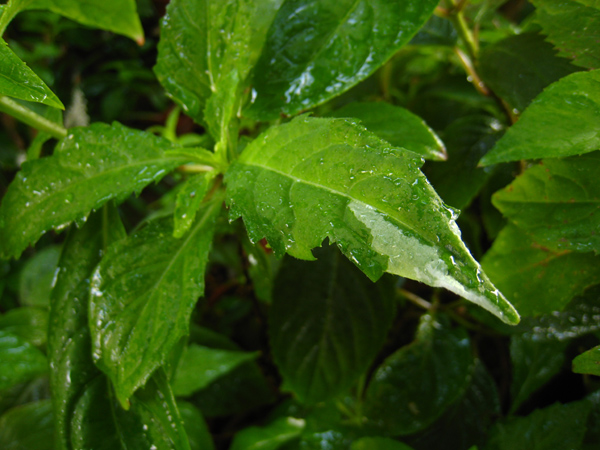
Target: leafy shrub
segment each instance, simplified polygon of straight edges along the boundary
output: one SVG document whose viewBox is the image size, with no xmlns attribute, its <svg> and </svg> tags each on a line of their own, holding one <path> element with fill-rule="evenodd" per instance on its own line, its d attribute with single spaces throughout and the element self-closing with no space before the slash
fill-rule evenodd
<svg viewBox="0 0 600 450">
<path fill-rule="evenodd" d="M 399 449 L 591 449 L 600 446 L 599 351 L 600 310 L 599 295 L 600 89 L 599 60 L 600 4 L 584 0 L 363 0 L 171 0 L 157 32 L 160 2 L 121 0 L 11 0 L 1 7 L 0 107 L 5 125 L 0 148 L 3 196 L 0 212 L 0 447 L 6 449 Z"/>
</svg>

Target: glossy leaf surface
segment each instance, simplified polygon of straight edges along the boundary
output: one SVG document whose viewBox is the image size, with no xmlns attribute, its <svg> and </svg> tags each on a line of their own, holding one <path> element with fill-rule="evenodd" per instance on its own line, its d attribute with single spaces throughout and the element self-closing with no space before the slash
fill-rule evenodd
<svg viewBox="0 0 600 450">
<path fill-rule="evenodd" d="M 207 173 L 195 175 L 187 180 L 178 192 L 175 206 L 174 217 L 174 237 L 178 238 L 182 237 L 185 233 L 193 224 L 197 213 L 208 190 L 210 183 L 216 174 L 215 170 Z"/>
<path fill-rule="evenodd" d="M 251 0 L 177 0 L 170 3 L 161 26 L 161 37 L 158 48 L 159 54 L 155 71 L 159 80 L 172 98 L 180 104 L 186 113 L 199 122 L 203 122 L 205 105 L 208 99 L 222 88 L 220 81 L 226 75 L 236 71 L 239 81 L 243 82 L 259 55 L 269 26 L 282 0 L 256 2 Z"/>
<path fill-rule="evenodd" d="M 407 435 L 423 430 L 441 416 L 448 407 L 463 395 L 469 384 L 473 361 L 469 337 L 463 328 L 451 328 L 449 321 L 444 317 L 436 318 L 426 314 L 421 320 L 415 341 L 411 344 L 402 348 L 386 359 L 376 371 L 366 391 L 365 406 L 365 414 L 374 425 L 394 435 Z"/>
<path fill-rule="evenodd" d="M 42 401 L 29 403 L 25 405 L 13 408 L 0 417 L 0 448 L 7 450 L 54 450 L 54 425 L 52 413 L 52 406 L 50 400 L 44 400 Z"/>
<path fill-rule="evenodd" d="M 600 69 L 600 50 L 597 45 L 598 33 L 600 26 L 600 6 L 592 1 L 576 0 L 533 0 L 532 2 L 536 7 L 535 21 L 541 25 L 544 33 L 548 35 L 548 39 L 560 50 L 560 55 L 574 60 L 575 64 L 588 68 Z"/>
<path fill-rule="evenodd" d="M 370 131 L 393 146 L 403 148 L 414 152 L 426 159 L 437 160 L 446 160 L 447 156 L 444 144 L 432 129 L 428 127 L 422 119 L 406 109 L 383 102 L 353 102 L 332 113 L 331 117 L 350 118 L 357 118 Z"/>
<path fill-rule="evenodd" d="M 482 260 L 482 265 L 491 278 L 523 316 L 534 316 L 562 310 L 575 296 L 583 292 L 585 288 L 600 283 L 600 259 L 592 253 L 580 253 L 568 251 L 553 251 L 537 244 L 521 231 L 513 225 L 509 225 L 500 234 Z"/>
<path fill-rule="evenodd" d="M 160 450 L 190 450 L 189 443 L 175 401 L 163 371 L 158 371 L 131 399 L 130 411 L 126 411 L 121 408 L 112 394 L 108 379 L 102 375 L 94 378 L 78 400 L 73 413 L 71 426 L 72 434 L 72 449 L 92 448 L 102 450 L 121 450 L 153 448 Z"/>
<path fill-rule="evenodd" d="M 88 0 L 82 1 L 60 0 L 34 0 L 28 2 L 28 9 L 45 9 L 64 16 L 85 25 L 110 31 L 126 36 L 136 41 L 140 45 L 144 43 L 144 35 L 140 20 L 137 13 L 136 0 Z"/>
<path fill-rule="evenodd" d="M 520 405 L 529 398 L 531 394 L 540 388 L 559 372 L 565 360 L 565 350 L 567 342 L 563 341 L 539 342 L 528 337 L 514 336 L 511 340 L 510 349 L 513 372 L 511 388 L 512 399 L 511 412 L 517 411 Z"/>
<path fill-rule="evenodd" d="M 554 450 L 558 448 L 579 448 L 584 437 L 586 426 L 586 420 L 590 411 L 590 405 L 584 402 L 577 402 L 564 405 L 556 404 L 542 410 L 535 411 L 526 417 L 514 417 L 509 419 L 504 423 L 498 423 L 494 428 L 489 442 L 484 446 L 482 450 Z"/>
<path fill-rule="evenodd" d="M 88 325 L 88 311 L 90 276 L 101 255 L 110 244 L 125 238 L 125 233 L 115 208 L 104 207 L 102 211 L 94 214 L 81 229 L 74 230 L 69 234 L 60 261 L 56 284 L 53 292 L 49 338 L 49 356 L 52 368 L 51 381 L 58 441 L 63 449 L 93 448 L 100 450 L 108 450 L 136 448 L 187 449 L 187 442 L 169 386 L 159 376 L 149 381 L 145 389 L 134 397 L 129 411 L 125 412 L 117 403 L 108 380 L 94 365 L 90 351 L 91 341 Z"/>
<path fill-rule="evenodd" d="M 63 105 L 58 98 L 34 72 L 9 48 L 4 40 L 0 37 L 0 95 L 3 95 L 16 98 L 23 100 L 42 103 L 57 108 L 65 109 Z"/>
<path fill-rule="evenodd" d="M 521 322 L 526 329 L 525 336 L 538 342 L 547 341 L 563 341 L 568 340 L 589 334 L 600 330 L 600 286 L 594 286 L 586 290 L 583 294 L 576 297 L 561 311 L 543 315 L 536 318 L 526 318 Z"/>
<path fill-rule="evenodd" d="M 314 259 L 310 249 L 320 246 L 325 237 L 337 244 L 345 255 L 374 281 L 385 271 L 453 291 L 489 310 L 509 323 L 518 323 L 518 316 L 512 307 L 489 281 L 460 239 L 460 232 L 455 223 L 456 213 L 444 205 L 419 169 L 422 159 L 413 153 L 395 149 L 360 126 L 346 119 L 318 119 L 302 116 L 287 124 L 270 129 L 248 146 L 226 174 L 228 201 L 231 220 L 241 216 L 254 243 L 265 237 L 277 255 L 287 252 L 300 259 Z"/>
<path fill-rule="evenodd" d="M 496 193 L 493 198 L 493 203 L 510 221 L 529 234 L 541 245 L 557 250 L 572 250 L 581 252 L 600 251 L 600 216 L 598 212 L 600 205 L 600 152 L 595 152 L 580 156 L 562 159 L 547 159 L 540 164 L 530 168 L 505 189 Z"/>
<path fill-rule="evenodd" d="M 229 450 L 276 450 L 289 441 L 299 437 L 305 426 L 305 420 L 291 417 L 282 417 L 263 427 L 248 427 L 236 434 L 236 435 Z"/>
<path fill-rule="evenodd" d="M 578 70 L 567 58 L 556 57 L 556 52 L 550 43 L 545 41 L 545 36 L 537 33 L 529 32 L 508 37 L 485 48 L 481 53 L 479 60 L 479 72 L 485 83 L 497 94 L 511 106 L 522 112 L 535 97 L 541 93 L 543 89 L 552 83 Z"/>
<path fill-rule="evenodd" d="M 193 226 L 181 239 L 173 238 L 172 217 L 164 217 L 148 223 L 126 239 L 110 247 L 102 261 L 94 273 L 91 287 L 90 324 L 94 361 L 113 381 L 119 401 L 124 405 L 133 392 L 145 383 L 155 369 L 165 362 L 167 355 L 180 338 L 188 333 L 190 314 L 198 299 L 204 293 L 204 273 L 212 240 L 215 220 L 220 210 L 220 200 L 218 196 L 202 208 Z"/>
<path fill-rule="evenodd" d="M 190 450 L 214 450 L 214 445 L 210 431 L 202 415 L 198 409 L 188 402 L 178 401 L 177 404 L 188 438 L 190 446 Z"/>
<path fill-rule="evenodd" d="M 597 150 L 600 146 L 600 71 L 572 73 L 547 87 L 529 106 L 523 113 L 518 122 L 513 125 L 490 152 L 481 161 L 481 165 L 489 165 L 494 163 L 527 159 L 562 157 L 581 154 Z"/>
<path fill-rule="evenodd" d="M 421 432 L 402 439 L 417 450 L 465 450 L 475 444 L 480 445 L 486 441 L 490 428 L 500 415 L 500 400 L 495 381 L 487 371 L 481 362 L 476 360 L 471 376 L 471 381 L 463 396 L 447 409 L 440 418 L 429 427 Z"/>
<path fill-rule="evenodd" d="M 22 305 L 45 308 L 49 307 L 52 284 L 60 254 L 60 246 L 48 246 L 38 252 L 24 265 L 19 278 L 19 296 Z"/>
<path fill-rule="evenodd" d="M 395 304 L 392 291 L 387 283 L 381 282 L 375 285 L 338 251 L 334 245 L 314 252 L 318 261 L 308 262 L 290 258 L 285 260 L 277 277 L 270 314 L 269 328 L 273 357 L 283 378 L 282 389 L 292 391 L 301 403 L 313 404 L 328 400 L 344 393 L 367 370 L 384 341 L 394 316 Z"/>
<path fill-rule="evenodd" d="M 577 356 L 573 361 L 573 372 L 578 373 L 585 374 L 589 374 L 593 375 L 600 376 L 600 345 L 587 351 L 582 354 Z"/>
<path fill-rule="evenodd" d="M 71 421 L 76 404 L 92 382 L 102 374 L 93 364 L 90 350 L 91 344 L 88 325 L 88 313 L 90 277 L 102 254 L 110 244 L 124 238 L 126 234 L 116 209 L 107 205 L 100 212 L 94 213 L 82 228 L 71 231 L 68 236 L 59 262 L 55 286 L 52 292 L 49 329 L 48 354 L 51 369 L 50 378 L 53 394 L 54 411 L 58 440 L 64 449 L 71 449 Z"/>
<path fill-rule="evenodd" d="M 20 337 L 4 330 L 0 330 L 0 390 L 6 389 L 19 383 L 28 381 L 35 377 L 44 373 L 48 370 L 47 360 L 43 353 L 31 344 Z"/>
<path fill-rule="evenodd" d="M 47 339 L 48 321 L 48 314 L 47 310 L 40 308 L 26 307 L 22 307 L 11 310 L 0 316 L 0 330 L 14 334 L 33 345 L 37 347 L 45 345 Z"/>
<path fill-rule="evenodd" d="M 165 156 L 164 152 L 174 147 L 169 141 L 143 132 L 130 129 L 116 123 L 111 126 L 99 123 L 85 128 L 74 128 L 66 138 L 59 142 L 52 157 L 25 162 L 3 198 L 0 210 L 0 230 L 6 238 L 0 242 L 0 255 L 5 257 L 18 256 L 30 244 L 35 242 L 47 230 L 64 228 L 73 221 L 84 221 L 91 210 L 97 209 L 109 200 L 122 201 L 133 192 L 138 193 L 148 184 L 161 178 L 169 171 L 189 161 L 185 156 Z"/>
<path fill-rule="evenodd" d="M 448 160 L 441 162 L 432 162 L 424 168 L 426 176 L 442 199 L 448 204 L 459 209 L 467 207 L 493 173 L 494 168 L 483 168 L 477 167 L 478 161 L 490 150 L 501 135 L 501 124 L 495 119 L 487 116 L 473 115 L 458 119 L 444 130 L 444 134 L 448 151 Z"/>
<path fill-rule="evenodd" d="M 201 389 L 206 387 L 215 380 L 228 373 L 237 367 L 246 362 L 256 359 L 259 355 L 255 353 L 215 349 L 192 344 L 187 349 L 181 358 L 172 384 L 174 394 L 178 396 L 188 396 Z"/>
<path fill-rule="evenodd" d="M 278 11 L 270 30 L 261 56 L 254 69 L 252 83 L 253 90 L 252 103 L 245 113 L 254 119 L 269 120 L 276 119 L 282 114 L 291 115 L 320 104 L 345 91 L 367 77 L 383 64 L 418 31 L 431 15 L 438 2 L 433 0 L 286 0 Z"/>
</svg>

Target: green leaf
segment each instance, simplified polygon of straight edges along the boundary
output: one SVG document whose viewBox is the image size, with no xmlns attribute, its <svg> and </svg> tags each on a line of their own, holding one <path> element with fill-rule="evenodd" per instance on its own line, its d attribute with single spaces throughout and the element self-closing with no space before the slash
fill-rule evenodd
<svg viewBox="0 0 600 450">
<path fill-rule="evenodd" d="M 386 284 L 381 282 L 375 285 L 341 254 L 333 245 L 315 252 L 318 259 L 312 263 L 291 258 L 285 260 L 276 280 L 269 320 L 269 332 L 273 357 L 283 378 L 282 389 L 292 391 L 301 403 L 313 404 L 328 400 L 345 393 L 366 370 L 373 361 L 384 342 L 394 316 L 395 306 L 392 290 Z"/>
<path fill-rule="evenodd" d="M 480 164 L 487 165 L 514 160 L 560 157 L 575 155 L 597 150 L 600 145 L 600 71 L 574 73 L 565 77 L 546 88 L 530 105 L 523 113 L 518 122 L 513 125 L 490 152 L 481 160 Z"/>
<path fill-rule="evenodd" d="M 21 304 L 29 306 L 45 307 L 49 306 L 51 288 L 60 254 L 60 246 L 48 246 L 39 251 L 25 263 L 19 277 L 19 291 Z"/>
<path fill-rule="evenodd" d="M 583 374 L 589 374 L 593 375 L 600 376 L 600 346 L 597 346 L 577 356 L 573 361 L 573 372 Z"/>
<path fill-rule="evenodd" d="M 457 401 L 432 425 L 418 434 L 403 439 L 417 450 L 465 450 L 475 443 L 481 444 L 485 442 L 490 428 L 501 414 L 500 400 L 494 379 L 490 375 L 480 361 L 476 360 L 474 369 L 472 373 L 472 379 L 463 397 Z"/>
<path fill-rule="evenodd" d="M 258 357 L 258 353 L 214 349 L 198 345 L 192 344 L 187 349 L 181 358 L 172 385 L 174 394 L 178 396 L 188 396 L 201 389 L 205 388 L 215 380 L 230 372 L 237 367 L 246 362 L 254 360 Z"/>
<path fill-rule="evenodd" d="M 588 68 L 600 68 L 600 50 L 597 45 L 598 35 L 600 28 L 600 6 L 592 0 L 531 0 L 536 7 L 535 21 L 541 25 L 544 33 L 548 35 L 548 40 L 554 44 L 560 51 L 559 55 L 567 57 L 574 60 L 574 64 Z"/>
<path fill-rule="evenodd" d="M 246 428 L 236 434 L 229 450 L 275 450 L 279 448 L 284 444 L 300 436 L 305 426 L 305 420 L 291 417 L 282 417 L 263 427 L 258 427 L 254 426 Z"/>
<path fill-rule="evenodd" d="M 544 246 L 556 250 L 570 250 L 582 252 L 600 252 L 600 217 L 597 213 L 600 206 L 600 152 L 594 152 L 582 156 L 560 159 L 546 159 L 541 163 L 530 168 L 505 189 L 496 193 L 493 198 L 494 205 L 513 223 L 532 236 L 535 241 Z"/>
<path fill-rule="evenodd" d="M 17 335 L 24 340 L 37 347 L 45 345 L 47 339 L 48 321 L 48 313 L 45 309 L 30 307 L 22 307 L 11 310 L 0 316 L 0 330 Z"/>
<path fill-rule="evenodd" d="M 406 109 L 383 102 L 353 102 L 335 111 L 330 116 L 335 117 L 358 118 L 366 128 L 382 139 L 397 147 L 412 151 L 427 159 L 436 160 L 446 160 L 447 156 L 444 144 L 432 129 L 428 127 L 422 119 Z"/>
<path fill-rule="evenodd" d="M 141 46 L 144 42 L 144 34 L 138 14 L 135 0 L 89 0 L 83 1 L 61 0 L 34 0 L 27 3 L 29 3 L 26 9 L 45 9 L 64 16 L 85 25 L 110 31 L 126 36 L 134 40 Z"/>
<path fill-rule="evenodd" d="M 562 310 L 575 296 L 583 292 L 585 288 L 600 283 L 600 258 L 592 253 L 579 253 L 568 251 L 553 251 L 537 244 L 521 231 L 513 225 L 508 225 L 498 236 L 491 249 L 487 252 L 482 261 L 483 268 L 493 281 L 505 294 L 522 316 L 534 316 Z"/>
<path fill-rule="evenodd" d="M 510 106 L 520 111 L 524 110 L 534 98 L 540 94 L 546 86 L 578 70 L 568 59 L 556 57 L 556 52 L 552 46 L 544 40 L 545 36 L 532 32 L 528 32 L 506 38 L 487 47 L 481 53 L 479 59 L 479 73 L 484 81 L 499 97 L 508 102 Z"/>
<path fill-rule="evenodd" d="M 30 244 L 34 242 L 49 229 L 62 229 L 75 220 L 83 222 L 92 209 L 97 209 L 109 200 L 122 201 L 133 192 L 138 193 L 148 184 L 161 178 L 169 171 L 189 161 L 189 157 L 171 155 L 167 157 L 164 152 L 175 147 L 168 140 L 143 132 L 130 129 L 116 123 L 111 126 L 99 123 L 88 127 L 71 129 L 69 135 L 58 144 L 53 156 L 32 161 L 25 162 L 4 197 L 0 209 L 0 231 L 6 237 L 0 243 L 0 257 L 17 257 Z"/>
<path fill-rule="evenodd" d="M 394 435 L 402 435 L 411 434 L 425 429 L 437 419 L 457 400 L 463 395 L 469 384 L 473 361 L 470 342 L 467 332 L 462 328 L 451 328 L 448 319 L 441 316 L 437 318 L 430 315 L 426 315 L 422 317 L 415 341 L 411 344 L 402 348 L 386 359 L 376 371 L 367 389 L 365 400 L 365 414 L 372 424 Z"/>
<path fill-rule="evenodd" d="M 586 420 L 590 411 L 590 404 L 583 402 L 578 402 L 565 405 L 555 404 L 542 410 L 538 410 L 526 417 L 512 417 L 504 422 L 497 423 L 493 429 L 490 440 L 483 450 L 541 450 L 574 449 L 579 448 L 584 437 L 586 429 Z"/>
<path fill-rule="evenodd" d="M 188 438 L 190 446 L 190 450 L 214 450 L 214 445 L 213 440 L 207 425 L 202 415 L 198 409 L 191 404 L 183 401 L 178 401 L 177 404 Z"/>
<path fill-rule="evenodd" d="M 272 303 L 272 292 L 275 279 L 281 260 L 277 259 L 273 254 L 268 252 L 260 243 L 254 244 L 250 242 L 245 232 L 241 238 L 243 248 L 248 257 L 248 273 L 252 281 L 254 292 L 258 299 L 267 303 Z"/>
<path fill-rule="evenodd" d="M 0 391 L 20 383 L 31 380 L 35 377 L 45 373 L 48 369 L 47 361 L 43 353 L 31 344 L 15 334 L 9 332 L 4 330 L 0 330 Z"/>
<path fill-rule="evenodd" d="M 52 370 L 50 374 L 53 396 L 58 441 L 62 449 L 77 449 L 90 448 L 106 450 L 137 448 L 187 449 L 187 441 L 170 389 L 162 374 L 148 381 L 145 390 L 139 391 L 133 399 L 130 411 L 124 412 L 114 398 L 108 379 L 95 366 L 90 352 L 91 342 L 88 325 L 88 312 L 90 275 L 108 246 L 124 238 L 125 233 L 115 207 L 104 207 L 102 211 L 92 215 L 82 228 L 72 230 L 67 238 L 60 261 L 56 284 L 53 291 L 49 337 L 49 354 Z"/>
<path fill-rule="evenodd" d="M 232 92 L 230 83 L 220 84 L 221 80 L 235 71 L 240 82 L 240 90 L 245 86 L 246 77 L 259 55 L 269 26 L 282 0 L 263 1 L 241 0 L 172 0 L 169 5 L 161 26 L 161 37 L 158 47 L 158 60 L 154 70 L 159 80 L 169 94 L 184 110 L 188 114 L 198 122 L 203 123 L 205 104 L 214 93 L 230 103 L 233 94 L 237 94 L 235 86 Z M 224 95 L 218 91 L 226 87 Z M 214 107 L 220 105 L 215 102 Z"/>
<path fill-rule="evenodd" d="M 195 394 L 192 400 L 201 410 L 205 417 L 218 417 L 245 413 L 254 408 L 270 403 L 275 400 L 272 390 L 255 361 L 244 363 L 230 372 L 218 378 L 205 388 Z M 193 327 L 191 338 L 194 342 L 202 346 L 225 350 L 236 351 L 240 350 L 237 345 L 224 336 L 201 327 Z"/>
<path fill-rule="evenodd" d="M 4 450 L 54 450 L 54 423 L 52 413 L 52 406 L 50 400 L 42 400 L 13 408 L 0 417 L 0 447 Z"/>
<path fill-rule="evenodd" d="M 365 437 L 360 439 L 353 442 L 349 450 L 412 450 L 412 448 L 405 444 L 395 440 L 383 437 Z"/>
<path fill-rule="evenodd" d="M 181 450 L 191 450 L 175 401 L 163 372 L 159 370 L 131 399 L 130 411 L 125 411 L 119 406 L 113 396 L 107 378 L 103 376 L 96 377 L 88 385 L 78 400 L 73 413 L 71 425 L 73 449 L 125 450 L 134 449 Z"/>
<path fill-rule="evenodd" d="M 179 238 L 183 236 L 188 229 L 192 226 L 198 210 L 201 206 L 202 202 L 208 191 L 211 182 L 217 174 L 215 170 L 210 172 L 196 175 L 188 179 L 183 185 L 177 195 L 174 214 L 174 231 L 173 236 Z"/>
<path fill-rule="evenodd" d="M 88 310 L 90 277 L 102 254 L 110 244 L 124 238 L 125 232 L 116 209 L 107 205 L 99 212 L 93 214 L 82 228 L 71 230 L 66 240 L 58 265 L 56 283 L 52 292 L 48 338 L 48 355 L 51 367 L 50 376 L 58 441 L 63 449 L 71 449 L 71 421 L 76 404 L 89 388 L 90 383 L 102 374 L 94 366 L 90 352 L 91 342 L 88 325 Z"/>
<path fill-rule="evenodd" d="M 568 341 L 551 341 L 541 342 L 522 336 L 512 336 L 510 345 L 510 349 L 513 372 L 511 388 L 512 402 L 510 412 L 514 413 L 532 394 L 549 381 L 561 370 L 565 360 L 565 351 Z"/>
<path fill-rule="evenodd" d="M 529 339 L 539 342 L 550 341 L 563 341 L 572 339 L 592 333 L 600 330 L 600 286 L 589 287 L 582 295 L 576 297 L 560 312 L 556 311 L 536 318 L 525 318 L 521 323 L 526 330 L 525 336 Z"/>
<path fill-rule="evenodd" d="M 433 14 L 429 19 L 412 39 L 410 45 L 446 46 L 454 46 L 457 41 L 458 35 L 451 21 L 446 18 L 443 18 Z"/>
<path fill-rule="evenodd" d="M 500 136 L 501 124 L 495 119 L 488 116 L 478 115 L 470 115 L 455 120 L 444 131 L 449 156 L 447 161 L 428 163 L 424 169 L 426 176 L 442 199 L 448 204 L 458 208 L 463 208 L 469 205 L 473 199 L 493 173 L 494 168 L 477 168 L 478 162 L 494 145 Z"/>
<path fill-rule="evenodd" d="M 518 323 L 518 316 L 512 307 L 489 281 L 460 239 L 460 232 L 455 224 L 456 212 L 444 205 L 419 169 L 422 159 L 413 153 L 398 149 L 390 149 L 388 144 L 349 120 L 341 119 L 319 119 L 302 116 L 287 124 L 271 128 L 246 147 L 239 160 L 233 163 L 225 177 L 231 220 L 241 216 L 254 243 L 265 237 L 278 256 L 286 251 L 297 258 L 314 259 L 310 250 L 321 245 L 325 238 L 337 243 L 343 253 L 374 281 L 386 271 L 438 287 L 444 287 L 491 311 L 509 323 Z"/>
<path fill-rule="evenodd" d="M 34 72 L 19 58 L 9 49 L 6 42 L 0 37 L 0 95 L 4 95 L 28 101 L 42 103 L 57 108 L 64 109 L 64 106 L 58 98 Z"/>
<path fill-rule="evenodd" d="M 190 315 L 198 299 L 204 293 L 204 272 L 213 235 L 215 221 L 220 209 L 222 199 L 217 194 L 210 203 L 205 204 L 191 229 L 180 239 L 173 238 L 173 220 L 170 216 L 149 222 L 128 238 L 111 246 L 94 273 L 91 286 L 92 294 L 90 305 L 90 326 L 94 359 L 99 368 L 109 376 L 114 383 L 117 397 L 125 408 L 132 393 L 146 382 L 154 370 L 164 363 L 171 349 L 188 331 Z"/>
<path fill-rule="evenodd" d="M 434 0 L 370 0 L 366 1 L 350 0 L 286 0 L 279 10 L 270 29 L 262 54 L 253 71 L 252 88 L 252 101 L 245 114 L 255 119 L 270 120 L 278 118 L 281 114 L 292 115 L 322 103 L 342 93 L 369 76 L 412 38 L 431 15 L 438 2 Z"/>
</svg>

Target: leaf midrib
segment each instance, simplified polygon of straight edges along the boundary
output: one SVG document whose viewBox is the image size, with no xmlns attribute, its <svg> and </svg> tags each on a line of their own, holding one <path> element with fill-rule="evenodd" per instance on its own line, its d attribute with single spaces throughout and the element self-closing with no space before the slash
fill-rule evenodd
<svg viewBox="0 0 600 450">
<path fill-rule="evenodd" d="M 326 190 L 334 194 L 345 198 L 351 201 L 356 201 L 371 208 L 396 222 L 405 229 L 410 231 L 416 236 L 418 236 L 434 247 L 435 247 L 435 243 L 407 224 L 381 208 L 378 206 L 376 207 L 368 203 L 361 199 L 353 197 L 346 193 L 341 192 L 321 184 L 316 183 L 305 179 L 296 177 L 289 173 L 284 172 L 274 168 L 260 164 L 254 163 L 248 161 L 240 162 L 240 164 L 244 164 L 273 172 L 293 180 L 297 183 L 303 183 L 317 188 Z"/>
</svg>

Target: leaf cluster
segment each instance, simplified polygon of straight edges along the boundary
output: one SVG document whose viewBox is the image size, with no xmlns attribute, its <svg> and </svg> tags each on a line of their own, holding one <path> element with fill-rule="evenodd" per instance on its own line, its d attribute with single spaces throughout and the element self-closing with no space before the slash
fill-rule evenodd
<svg viewBox="0 0 600 450">
<path fill-rule="evenodd" d="M 171 0 L 166 9 L 149 0 L 11 0 L 0 6 L 0 108 L 5 126 L 0 135 L 0 448 L 38 450 L 128 449 L 181 450 L 435 450 L 592 449 L 600 446 L 600 214 L 600 79 L 596 41 L 600 32 L 600 4 L 592 0 L 362 0 Z"/>
</svg>

